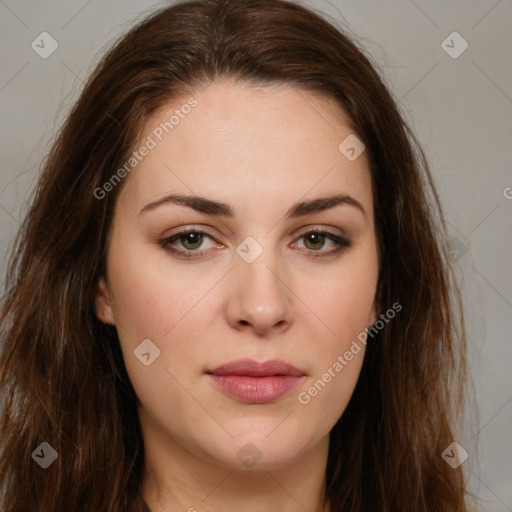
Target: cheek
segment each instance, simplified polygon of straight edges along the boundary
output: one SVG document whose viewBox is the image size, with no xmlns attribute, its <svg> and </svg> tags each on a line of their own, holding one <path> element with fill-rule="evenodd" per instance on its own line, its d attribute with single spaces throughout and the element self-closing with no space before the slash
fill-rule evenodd
<svg viewBox="0 0 512 512">
<path fill-rule="evenodd" d="M 306 293 L 311 286 L 302 290 L 301 297 L 307 297 L 307 302 L 318 317 L 317 322 L 319 326 L 327 335 L 321 337 L 326 343 L 318 345 L 321 349 L 331 354 L 333 350 L 345 350 L 352 340 L 373 323 L 374 304 L 378 273 L 376 257 L 363 258 L 360 254 L 354 253 L 327 278 L 323 279 L 315 288 L 313 292 Z"/>
<path fill-rule="evenodd" d="M 373 287 L 369 284 L 361 287 L 361 281 L 349 279 L 340 283 L 343 287 L 333 287 L 329 288 L 330 300 L 322 299 L 322 306 L 318 310 L 323 321 L 329 328 L 327 336 L 309 336 L 313 340 L 308 347 L 310 360 L 314 361 L 312 374 L 297 393 L 297 400 L 303 410 L 305 423 L 311 426 L 321 424 L 326 434 L 342 415 L 350 400 L 360 375 L 366 349 L 363 336 L 357 337 L 369 326 L 368 321 L 373 302 Z"/>
<path fill-rule="evenodd" d="M 310 346 L 312 360 L 315 361 L 314 372 L 302 388 L 298 397 L 298 402 L 315 417 L 324 419 L 326 425 L 334 424 L 348 404 L 359 377 L 366 349 L 365 331 L 371 324 L 378 273 L 376 256 L 365 258 L 355 252 L 352 258 L 347 258 L 345 266 L 341 266 L 321 288 L 317 288 L 315 294 L 310 294 L 311 308 L 323 322 L 315 320 L 316 326 L 328 335 L 309 336 L 313 341 Z"/>
<path fill-rule="evenodd" d="M 215 282 L 214 276 L 209 277 L 204 275 L 181 271 L 179 266 L 172 267 L 164 251 L 151 247 L 121 251 L 114 244 L 111 249 L 109 275 L 115 298 L 115 317 L 132 338 L 152 338 L 161 339 L 179 324 L 189 322 L 188 315 L 201 301 Z M 129 254 L 121 258 L 120 254 Z"/>
<path fill-rule="evenodd" d="M 209 293 L 219 279 L 214 273 L 199 272 L 195 273 L 181 271 L 178 265 L 171 267 L 166 255 L 152 247 L 140 248 L 136 245 L 127 250 L 113 243 L 111 247 L 109 276 L 114 295 L 114 311 L 118 333 L 127 371 L 134 386 L 141 397 L 149 393 L 153 395 L 160 387 L 165 390 L 177 385 L 172 376 L 181 381 L 184 376 L 190 379 L 190 370 L 204 359 L 204 341 L 208 339 L 212 319 L 219 318 L 215 314 L 215 290 Z M 148 338 L 157 348 L 158 358 L 147 368 L 135 356 L 134 351 Z"/>
</svg>

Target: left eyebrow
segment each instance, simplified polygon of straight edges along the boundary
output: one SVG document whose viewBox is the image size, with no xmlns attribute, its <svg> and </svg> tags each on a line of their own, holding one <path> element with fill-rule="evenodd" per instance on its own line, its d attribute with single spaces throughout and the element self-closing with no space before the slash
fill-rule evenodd
<svg viewBox="0 0 512 512">
<path fill-rule="evenodd" d="M 147 211 L 152 210 L 164 204 L 174 204 L 188 207 L 204 214 L 215 216 L 234 217 L 234 209 L 231 205 L 199 196 L 189 196 L 178 194 L 171 194 L 159 200 L 145 205 L 139 213 L 139 215 Z M 285 219 L 296 218 L 310 214 L 317 213 L 342 205 L 350 205 L 360 210 L 366 218 L 366 211 L 360 202 L 351 196 L 346 194 L 337 194 L 337 195 L 322 197 L 307 201 L 298 202 L 288 209 L 285 215 Z"/>
</svg>

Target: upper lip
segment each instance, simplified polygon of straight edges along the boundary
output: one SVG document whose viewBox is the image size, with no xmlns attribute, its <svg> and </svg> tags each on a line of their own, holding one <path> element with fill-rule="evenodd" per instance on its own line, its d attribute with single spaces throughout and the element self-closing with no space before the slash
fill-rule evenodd
<svg viewBox="0 0 512 512">
<path fill-rule="evenodd" d="M 205 372 L 214 375 L 234 375 L 258 377 L 273 376 L 279 375 L 286 376 L 304 376 L 305 372 L 285 361 L 280 359 L 269 360 L 261 363 L 251 359 L 239 359 L 219 366 Z"/>
</svg>

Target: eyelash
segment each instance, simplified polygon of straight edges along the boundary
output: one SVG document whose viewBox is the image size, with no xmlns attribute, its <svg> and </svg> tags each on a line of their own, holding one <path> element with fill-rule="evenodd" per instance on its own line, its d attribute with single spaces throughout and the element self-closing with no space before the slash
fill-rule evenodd
<svg viewBox="0 0 512 512">
<path fill-rule="evenodd" d="M 206 232 L 188 228 L 166 238 L 158 240 L 158 244 L 165 250 L 173 254 L 186 259 L 194 259 L 199 258 L 210 251 L 206 250 L 200 251 L 198 250 L 178 250 L 170 246 L 173 242 L 190 234 L 194 234 L 205 235 L 213 240 L 212 236 Z M 311 253 L 308 257 L 317 258 L 333 257 L 352 245 L 350 241 L 331 232 L 320 229 L 313 229 L 301 234 L 299 239 L 305 238 L 309 235 L 316 234 L 324 236 L 334 242 L 339 246 L 335 249 L 330 251 L 317 251 L 306 249 L 305 250 Z"/>
</svg>

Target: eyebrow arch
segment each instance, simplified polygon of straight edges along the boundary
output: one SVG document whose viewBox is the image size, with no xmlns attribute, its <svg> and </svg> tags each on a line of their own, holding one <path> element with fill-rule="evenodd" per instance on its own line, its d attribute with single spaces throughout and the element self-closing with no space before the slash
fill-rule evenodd
<svg viewBox="0 0 512 512">
<path fill-rule="evenodd" d="M 234 217 L 234 210 L 231 205 L 209 199 L 199 196 L 189 196 L 178 194 L 170 194 L 157 201 L 146 204 L 139 213 L 139 215 L 150 210 L 153 210 L 162 205 L 167 204 L 174 204 L 188 207 L 205 214 L 215 216 Z M 321 212 L 332 208 L 339 205 L 348 205 L 358 208 L 366 218 L 366 212 L 360 202 L 351 196 L 346 194 L 338 194 L 336 195 L 322 197 L 307 201 L 298 202 L 288 209 L 285 215 L 285 219 L 296 218 L 309 214 Z"/>
</svg>

